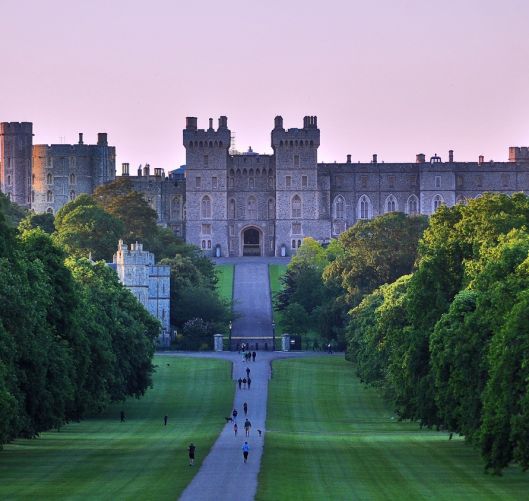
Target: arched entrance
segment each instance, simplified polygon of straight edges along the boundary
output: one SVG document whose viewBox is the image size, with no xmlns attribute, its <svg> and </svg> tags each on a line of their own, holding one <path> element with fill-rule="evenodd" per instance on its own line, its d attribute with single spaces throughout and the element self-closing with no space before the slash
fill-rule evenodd
<svg viewBox="0 0 529 501">
<path fill-rule="evenodd" d="M 243 249 L 242 256 L 261 256 L 261 232 L 257 228 L 253 227 L 249 227 L 244 230 L 242 234 Z"/>
</svg>

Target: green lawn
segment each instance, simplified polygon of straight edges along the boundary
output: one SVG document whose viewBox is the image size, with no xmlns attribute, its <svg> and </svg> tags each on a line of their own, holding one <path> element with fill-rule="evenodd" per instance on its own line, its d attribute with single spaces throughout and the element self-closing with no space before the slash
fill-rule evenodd
<svg viewBox="0 0 529 501">
<path fill-rule="evenodd" d="M 184 358 L 155 357 L 158 365 L 153 387 L 143 398 L 129 400 L 125 404 L 112 405 L 102 416 L 66 426 L 59 432 L 48 432 L 33 440 L 19 440 L 6 446 L 0 453 L 0 499 L 176 499 L 197 471 L 203 459 L 224 425 L 223 416 L 228 415 L 233 401 L 233 386 L 231 382 L 230 364 L 225 361 Z M 196 467 L 188 467 L 187 446 L 191 440 L 197 447 Z M 119 423 L 119 412 L 123 408 L 126 415 L 126 423 Z M 163 426 L 163 417 L 166 413 L 170 417 L 167 427 Z"/>
<path fill-rule="evenodd" d="M 217 285 L 219 293 L 221 297 L 227 300 L 232 301 L 233 293 L 233 285 L 234 269 L 234 265 L 228 264 L 223 265 L 217 265 L 215 267 L 218 279 L 218 283 Z"/>
<path fill-rule="evenodd" d="M 446 433 L 420 430 L 416 424 L 396 421 L 376 392 L 361 385 L 354 375 L 351 365 L 339 357 L 323 357 L 274 362 L 269 396 L 266 440 L 257 496 L 257 500 L 352 500 L 391 499 L 414 500 L 419 499 L 472 500 L 495 499 L 529 499 L 529 474 L 524 474 L 517 468 L 508 468 L 501 478 L 484 474 L 482 462 L 477 451 L 458 438 L 449 441 Z"/>
<path fill-rule="evenodd" d="M 286 272 L 287 266 L 278 264 L 269 264 L 269 276 L 272 299 L 273 300 L 275 294 L 280 291 L 282 287 L 280 280 L 281 276 Z M 281 313 L 274 309 L 273 314 L 274 321 L 276 325 L 275 329 L 276 335 L 276 347 L 280 347 L 280 343 L 279 338 L 283 332 L 283 327 L 281 321 Z"/>
</svg>

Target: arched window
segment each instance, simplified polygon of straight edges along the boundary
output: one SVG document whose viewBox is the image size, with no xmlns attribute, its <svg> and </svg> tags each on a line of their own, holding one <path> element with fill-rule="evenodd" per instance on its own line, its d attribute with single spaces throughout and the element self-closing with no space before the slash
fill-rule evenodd
<svg viewBox="0 0 529 501">
<path fill-rule="evenodd" d="M 176 196 L 172 198 L 171 203 L 170 209 L 171 215 L 171 219 L 177 219 L 177 220 L 181 218 L 181 201 L 180 197 Z"/>
<path fill-rule="evenodd" d="M 46 178 L 47 185 L 48 184 L 52 184 L 53 180 L 53 177 L 51 173 L 47 173 Z"/>
<path fill-rule="evenodd" d="M 74 200 L 76 195 L 75 196 L 75 191 L 71 190 L 69 196 L 70 201 L 73 201 Z"/>
<path fill-rule="evenodd" d="M 345 218 L 345 201 L 342 195 L 336 197 L 334 203 L 334 218 L 340 220 L 346 219 Z"/>
<path fill-rule="evenodd" d="M 418 199 L 415 195 L 411 195 L 408 199 L 407 204 L 407 213 L 410 215 L 414 215 L 419 213 L 418 206 Z"/>
<path fill-rule="evenodd" d="M 386 213 L 390 212 L 394 212 L 398 210 L 397 200 L 396 200 L 395 196 L 391 195 L 390 195 L 386 198 L 385 207 L 385 211 Z"/>
<path fill-rule="evenodd" d="M 74 173 L 71 173 L 69 177 L 69 181 L 71 185 L 74 185 L 76 182 L 76 178 Z"/>
<path fill-rule="evenodd" d="M 247 201 L 248 215 L 249 219 L 256 219 L 257 217 L 257 204 L 256 200 L 254 196 L 250 196 Z"/>
<path fill-rule="evenodd" d="M 32 185 L 36 184 L 35 183 L 35 174 L 32 174 Z"/>
<path fill-rule="evenodd" d="M 275 219 L 275 204 L 273 199 L 269 199 L 268 202 L 268 219 Z"/>
<path fill-rule="evenodd" d="M 7 185 L 10 186 L 11 184 L 11 175 L 8 175 L 7 178 Z"/>
<path fill-rule="evenodd" d="M 211 218 L 211 201 L 210 197 L 206 195 L 202 198 L 201 205 L 201 217 L 204 218 Z"/>
<path fill-rule="evenodd" d="M 47 192 L 46 199 L 47 202 L 53 202 L 53 195 L 52 191 L 48 190 Z"/>
<path fill-rule="evenodd" d="M 35 200 L 35 193 L 33 190 L 31 193 L 31 202 L 33 202 L 34 204 Z"/>
<path fill-rule="evenodd" d="M 372 208 L 370 199 L 366 195 L 362 195 L 359 200 L 358 205 L 358 219 L 370 219 L 372 214 Z"/>
<path fill-rule="evenodd" d="M 301 218 L 302 212 L 302 204 L 301 199 L 299 195 L 295 195 L 292 199 L 291 204 L 291 217 L 294 218 Z"/>
<path fill-rule="evenodd" d="M 236 215 L 236 204 L 234 199 L 230 199 L 229 201 L 228 208 L 228 218 L 231 219 L 235 219 Z"/>
<path fill-rule="evenodd" d="M 50 214 L 53 214 L 53 208 L 49 207 L 46 212 Z"/>
<path fill-rule="evenodd" d="M 441 195 L 437 194 L 438 195 L 435 195 L 432 201 L 432 212 L 435 212 L 444 202 L 444 201 Z"/>
<path fill-rule="evenodd" d="M 456 204 L 461 205 L 466 205 L 467 203 L 466 198 L 464 196 L 460 195 L 456 198 Z"/>
</svg>

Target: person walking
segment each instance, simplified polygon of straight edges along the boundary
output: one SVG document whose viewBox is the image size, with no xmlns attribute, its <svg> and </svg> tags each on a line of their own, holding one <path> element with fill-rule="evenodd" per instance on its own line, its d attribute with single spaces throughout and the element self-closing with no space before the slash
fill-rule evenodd
<svg viewBox="0 0 529 501">
<path fill-rule="evenodd" d="M 242 447 L 244 463 L 247 463 L 248 456 L 250 448 L 249 449 L 249 445 L 247 441 L 245 441 Z"/>
<path fill-rule="evenodd" d="M 243 381 L 243 389 L 246 389 L 247 380 L 245 376 L 242 381 Z"/>
<path fill-rule="evenodd" d="M 125 414 L 123 410 L 121 410 L 120 413 L 120 422 L 125 422 Z"/>
<path fill-rule="evenodd" d="M 195 453 L 196 448 L 194 444 L 192 443 L 191 442 L 188 448 L 189 461 L 189 465 L 192 466 L 194 465 Z"/>
<path fill-rule="evenodd" d="M 242 383 L 242 378 L 239 377 L 238 381 L 238 385 L 240 391 Z"/>
<path fill-rule="evenodd" d="M 247 415 L 248 407 L 247 402 L 244 402 L 243 407 L 244 413 L 246 417 Z"/>
<path fill-rule="evenodd" d="M 247 382 L 248 386 L 248 391 L 250 388 L 251 382 L 251 378 L 249 377 L 248 376 Z"/>
<path fill-rule="evenodd" d="M 167 426 L 168 418 L 168 417 L 166 414 L 164 417 L 164 426 Z"/>
<path fill-rule="evenodd" d="M 245 436 L 248 437 L 249 437 L 249 435 L 251 427 L 251 423 L 246 417 L 245 423 L 244 421 Z"/>
<path fill-rule="evenodd" d="M 237 423 L 234 423 L 234 424 L 233 428 L 235 437 L 237 436 L 238 428 Z"/>
<path fill-rule="evenodd" d="M 248 378 L 249 376 L 251 371 L 249 367 L 246 368 L 246 374 Z"/>
<path fill-rule="evenodd" d="M 235 421 L 236 423 L 237 414 L 238 416 L 238 411 L 235 409 L 233 409 L 232 415 L 234 423 Z"/>
<path fill-rule="evenodd" d="M 254 351 L 253 350 L 252 355 L 253 362 L 255 362 L 256 355 L 256 351 Z"/>
</svg>

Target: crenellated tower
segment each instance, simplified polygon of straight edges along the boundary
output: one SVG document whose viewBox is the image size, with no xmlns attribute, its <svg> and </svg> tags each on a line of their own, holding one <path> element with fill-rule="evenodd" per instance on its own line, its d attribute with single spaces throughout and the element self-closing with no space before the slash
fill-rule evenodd
<svg viewBox="0 0 529 501">
<path fill-rule="evenodd" d="M 226 181 L 231 133 L 227 125 L 227 117 L 221 116 L 218 120 L 218 129 L 213 129 L 213 119 L 209 119 L 209 129 L 197 129 L 197 117 L 186 117 L 186 127 L 183 131 L 183 143 L 186 150 L 186 241 L 197 245 L 209 255 L 213 255 L 218 245 L 222 255 L 228 255 L 227 224 L 227 190 Z"/>
<path fill-rule="evenodd" d="M 31 122 L 4 122 L 0 124 L 0 190 L 7 195 L 10 200 L 21 206 L 30 207 L 31 201 L 32 146 L 33 135 Z"/>
<path fill-rule="evenodd" d="M 303 128 L 284 129 L 282 117 L 277 116 L 271 136 L 275 159 L 276 187 L 276 255 L 281 255 L 281 248 L 285 245 L 287 255 L 295 252 L 305 236 L 311 236 L 315 238 L 323 238 L 329 234 L 328 221 L 319 220 L 319 211 L 317 161 L 317 151 L 320 144 L 320 130 L 318 129 L 316 116 L 305 116 L 303 122 Z"/>
</svg>

